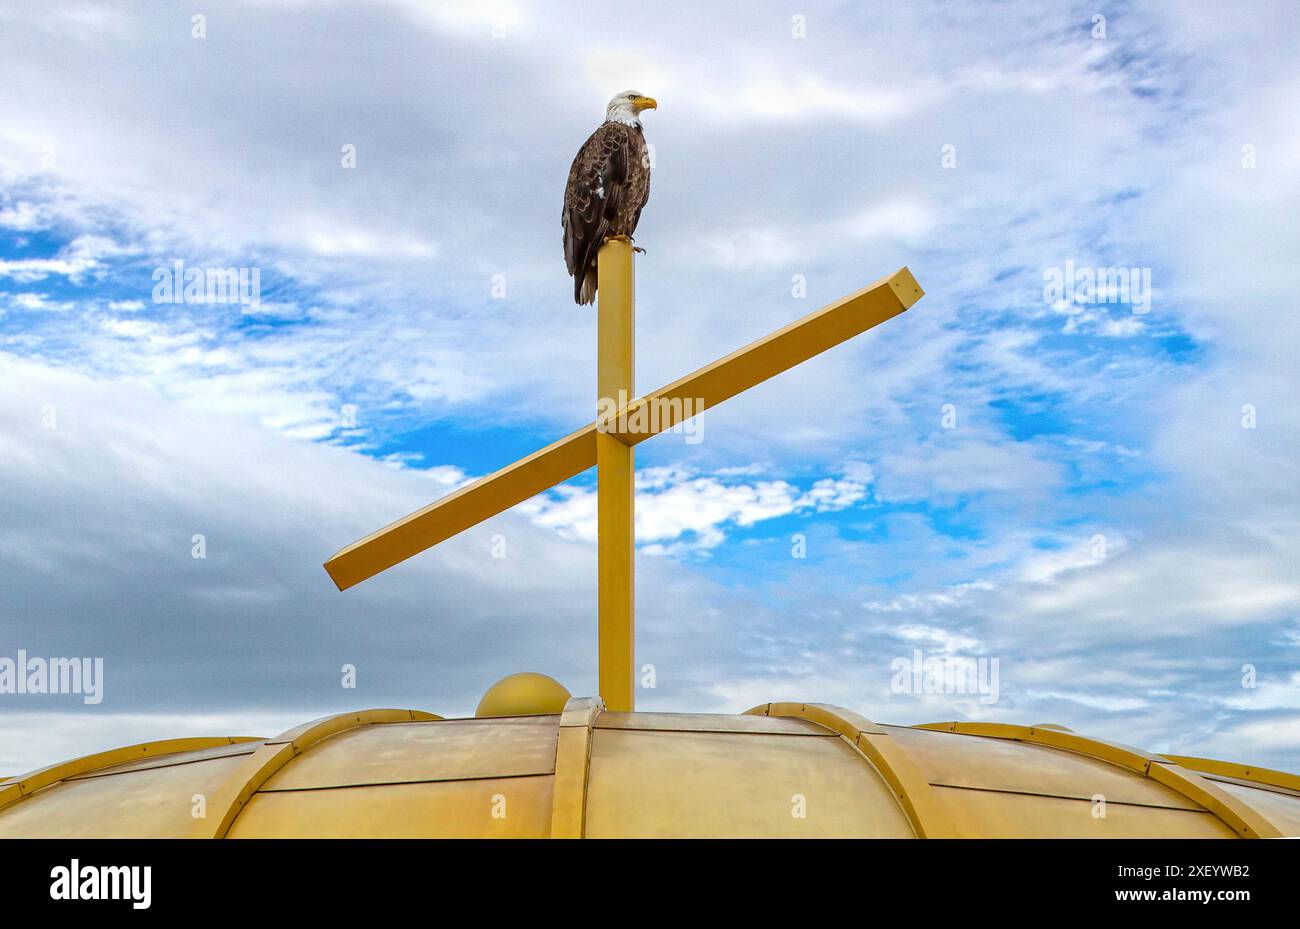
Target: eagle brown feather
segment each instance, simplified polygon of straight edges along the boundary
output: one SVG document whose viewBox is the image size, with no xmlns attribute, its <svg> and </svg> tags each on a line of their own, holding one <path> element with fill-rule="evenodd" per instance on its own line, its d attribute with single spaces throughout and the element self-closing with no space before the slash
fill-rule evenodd
<svg viewBox="0 0 1300 929">
<path fill-rule="evenodd" d="M 599 249 L 606 239 L 615 236 L 632 236 L 649 195 L 650 166 L 642 128 L 610 120 L 602 124 L 581 147 L 571 166 L 565 192 L 562 220 L 566 266 L 575 283 L 574 293 L 577 304 L 589 304 L 594 301 L 597 283 L 597 260 Z"/>
</svg>

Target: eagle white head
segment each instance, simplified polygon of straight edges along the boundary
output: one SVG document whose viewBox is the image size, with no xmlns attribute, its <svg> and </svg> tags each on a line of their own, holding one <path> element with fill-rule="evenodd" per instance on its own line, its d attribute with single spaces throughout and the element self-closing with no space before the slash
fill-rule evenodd
<svg viewBox="0 0 1300 929">
<path fill-rule="evenodd" d="M 653 98 L 643 95 L 637 91 L 629 90 L 617 94 L 609 101 L 606 114 L 606 121 L 618 122 L 625 125 L 640 126 L 640 113 L 648 109 L 657 109 L 657 103 Z"/>
</svg>

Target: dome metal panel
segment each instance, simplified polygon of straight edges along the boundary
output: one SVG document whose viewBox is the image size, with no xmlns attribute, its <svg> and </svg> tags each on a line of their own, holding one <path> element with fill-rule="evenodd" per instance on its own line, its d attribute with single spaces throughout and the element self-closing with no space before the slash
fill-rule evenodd
<svg viewBox="0 0 1300 929">
<path fill-rule="evenodd" d="M 1259 811 L 1285 835 L 1292 836 L 1300 836 L 1300 795 L 1287 791 L 1265 788 L 1255 785 L 1232 782 L 1223 782 L 1223 788 L 1252 808 Z"/>
<path fill-rule="evenodd" d="M 1067 730 L 1052 728 L 1045 729 L 996 723 L 947 722 L 921 725 L 919 729 L 953 732 L 960 735 L 1009 740 L 1036 745 L 1046 745 L 1106 761 L 1171 788 L 1210 812 L 1241 837 L 1256 838 L 1280 837 L 1283 833 L 1267 817 L 1218 785 L 1189 769 L 1184 769 L 1169 759 L 1121 744 L 1082 736 Z"/>
<path fill-rule="evenodd" d="M 1100 807 L 1089 801 L 1039 795 L 940 787 L 938 791 L 948 802 L 964 833 L 985 838 L 1232 838 L 1234 832 L 1209 812 L 1108 803 Z"/>
<path fill-rule="evenodd" d="M 262 785 L 261 791 L 301 789 L 546 774 L 554 773 L 557 715 L 546 716 L 416 722 L 401 725 L 367 726 L 336 733 L 287 763 Z"/>
<path fill-rule="evenodd" d="M 591 837 L 742 837 L 758 835 L 780 837 L 913 837 L 907 817 L 876 770 L 842 738 L 811 738 L 781 733 L 596 729 L 592 748 L 586 834 Z"/>
<path fill-rule="evenodd" d="M 942 732 L 891 726 L 886 728 L 901 744 L 934 786 L 1050 796 L 1089 801 L 1100 795 L 1111 803 L 1125 803 L 1196 811 L 1202 808 L 1177 792 L 1150 779 L 1134 775 L 1132 771 L 1101 760 L 1065 750 L 1011 740 L 969 736 L 957 738 Z"/>
<path fill-rule="evenodd" d="M 229 838 L 410 838 L 433 837 L 462 838 L 546 838 L 550 832 L 552 776 L 545 775 L 306 790 L 260 792 L 253 796 L 228 833 Z"/>
<path fill-rule="evenodd" d="M 207 801 L 238 768 L 247 756 L 233 755 L 129 770 L 96 777 L 72 777 L 44 788 L 0 812 L 0 837 L 63 838 L 90 836 L 110 838 L 125 837 L 203 837 L 208 830 L 205 818 L 195 818 L 196 796 L 202 797 L 205 817 Z"/>
<path fill-rule="evenodd" d="M 605 713 L 599 698 L 571 698 L 561 714 L 449 720 L 414 710 L 367 710 L 313 720 L 270 739 L 178 739 L 101 752 L 0 782 L 0 836 L 101 837 L 455 836 L 460 837 L 734 836 L 1241 837 L 1300 834 L 1300 778 L 1290 774 L 1207 759 L 1156 755 L 1052 727 L 1027 727 L 988 723 L 941 723 L 912 728 L 877 724 L 849 710 L 821 704 L 765 703 L 744 714 Z"/>
<path fill-rule="evenodd" d="M 663 713 L 643 712 L 628 713 L 616 712 L 601 712 L 595 722 L 596 728 L 671 731 L 685 731 L 803 735 L 827 737 L 834 736 L 834 732 L 807 720 L 799 719 L 764 718 L 744 715 Z"/>
</svg>

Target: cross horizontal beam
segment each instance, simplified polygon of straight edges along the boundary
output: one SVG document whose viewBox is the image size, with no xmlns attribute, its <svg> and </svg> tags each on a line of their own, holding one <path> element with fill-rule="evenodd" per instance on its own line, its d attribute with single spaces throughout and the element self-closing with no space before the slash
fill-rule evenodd
<svg viewBox="0 0 1300 929">
<path fill-rule="evenodd" d="M 579 474 L 595 465 L 597 428 L 594 422 L 508 466 L 475 481 L 340 550 L 325 563 L 324 567 L 341 592 L 470 527 Z"/>
<path fill-rule="evenodd" d="M 906 267 L 834 302 L 742 348 L 634 401 L 598 425 L 631 446 L 675 425 L 829 349 L 907 310 L 924 295 L 922 289 Z"/>
<path fill-rule="evenodd" d="M 475 481 L 344 548 L 325 562 L 324 568 L 341 591 L 355 585 L 595 465 L 597 432 L 612 434 L 628 445 L 636 444 L 746 390 L 907 310 L 923 296 L 923 291 L 906 267 L 834 302 L 670 384 L 634 400 L 621 409 L 496 472 Z"/>
</svg>

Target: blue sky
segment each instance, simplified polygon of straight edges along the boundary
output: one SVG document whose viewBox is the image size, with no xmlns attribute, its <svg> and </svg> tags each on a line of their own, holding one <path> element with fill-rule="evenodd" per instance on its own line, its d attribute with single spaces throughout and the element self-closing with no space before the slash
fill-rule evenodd
<svg viewBox="0 0 1300 929">
<path fill-rule="evenodd" d="M 975 718 L 1060 725 L 1146 747 L 1300 769 L 1300 415 L 1294 401 L 1300 330 L 1294 304 L 1300 77 L 1291 47 L 1298 12 L 1287 4 L 799 4 L 660 4 L 632 28 L 529 3 L 210 3 L 198 38 L 189 10 L 75 3 L 7 5 L 0 13 L 0 470 L 10 491 L 0 513 L 0 652 L 105 657 L 105 702 L 88 708 L 73 696 L 0 696 L 0 774 L 124 742 L 194 733 L 267 734 L 329 711 L 388 704 L 467 714 L 491 681 L 519 669 L 546 671 L 577 693 L 594 692 L 594 476 L 588 474 L 343 595 L 333 591 L 319 563 L 343 544 L 588 422 L 594 383 L 594 314 L 572 305 L 560 248 L 558 204 L 569 161 L 615 91 L 634 86 L 661 101 L 644 122 L 656 155 L 652 196 L 638 234 L 638 387 L 656 387 L 906 263 L 928 293 L 909 313 L 705 415 L 701 443 L 665 435 L 638 448 L 638 661 L 655 664 L 657 685 L 638 694 L 641 709 L 737 712 L 773 698 L 833 701 L 888 723 Z M 891 662 L 914 653 L 999 659 L 1000 698 L 891 691 Z M 258 270 L 261 306 L 154 301 L 154 272 L 174 263 Z M 1065 267 L 1148 273 L 1146 298 L 1049 300 L 1044 283 Z M 358 666 L 357 690 L 339 688 L 341 664 Z M 191 558 L 193 534 L 204 534 L 209 557 Z"/>
</svg>

